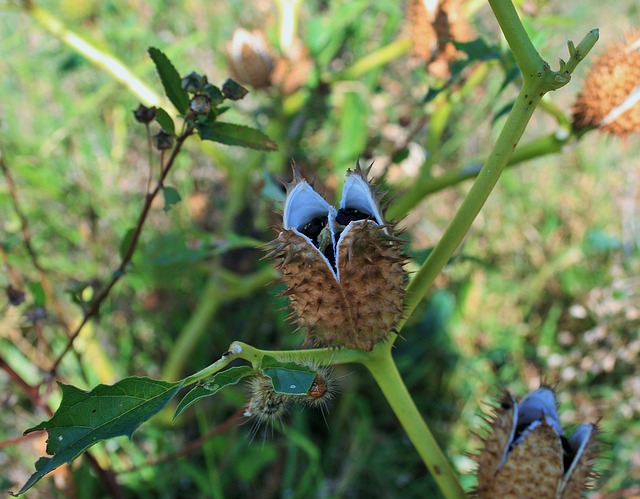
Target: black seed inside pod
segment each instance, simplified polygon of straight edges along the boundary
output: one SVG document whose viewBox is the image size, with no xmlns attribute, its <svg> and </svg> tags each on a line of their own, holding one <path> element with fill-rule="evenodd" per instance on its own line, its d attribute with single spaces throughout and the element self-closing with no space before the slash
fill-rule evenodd
<svg viewBox="0 0 640 499">
<path fill-rule="evenodd" d="M 337 223 L 344 226 L 348 225 L 351 221 L 363 220 L 371 217 L 372 216 L 353 208 L 341 208 L 338 212 L 336 218 Z"/>
<path fill-rule="evenodd" d="M 327 246 L 327 247 L 324 251 L 324 256 L 326 257 L 334 271 L 336 271 L 336 259 L 335 254 L 334 245 L 331 244 Z"/>
<path fill-rule="evenodd" d="M 570 467 L 576 456 L 576 452 L 572 448 L 568 439 L 563 435 L 560 437 L 563 449 L 563 464 L 564 472 L 567 472 Z"/>
<path fill-rule="evenodd" d="M 319 246 L 318 237 L 322 230 L 327 224 L 327 218 L 316 217 L 299 229 L 302 234 L 310 238 L 313 244 L 317 247 Z"/>
<path fill-rule="evenodd" d="M 517 442 L 518 440 L 523 434 L 526 430 L 528 430 L 532 423 L 531 422 L 527 422 L 525 423 L 521 423 L 517 425 L 515 430 L 512 442 Z"/>
</svg>

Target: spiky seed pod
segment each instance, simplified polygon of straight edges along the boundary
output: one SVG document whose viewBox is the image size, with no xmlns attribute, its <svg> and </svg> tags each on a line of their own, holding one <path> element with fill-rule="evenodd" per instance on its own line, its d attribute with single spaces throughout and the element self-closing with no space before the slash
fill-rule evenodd
<svg viewBox="0 0 640 499">
<path fill-rule="evenodd" d="M 625 136 L 630 133 L 640 132 L 640 32 L 627 34 L 625 43 L 610 45 L 603 54 L 595 60 L 592 67 L 586 76 L 584 85 L 573 107 L 574 122 L 575 128 L 594 127 L 612 134 Z"/>
<path fill-rule="evenodd" d="M 255 417 L 259 423 L 269 425 L 279 422 L 287 413 L 291 400 L 291 396 L 275 392 L 270 378 L 263 375 L 258 375 L 250 379 L 250 391 L 251 395 L 244 416 L 249 417 Z"/>
<path fill-rule="evenodd" d="M 393 236 L 392 227 L 384 222 L 378 203 L 377 195 L 367 180 L 368 171 L 363 171 L 358 164 L 355 170 L 348 171 L 338 211 L 328 203 L 294 170 L 294 180 L 288 185 L 283 218 L 283 229 L 277 238 L 268 245 L 271 251 L 267 256 L 273 256 L 282 272 L 281 281 L 287 284 L 285 295 L 289 297 L 294 319 L 306 330 L 309 339 L 319 346 L 341 346 L 369 351 L 388 335 L 402 315 L 404 290 L 406 275 L 403 268 L 404 258 L 400 250 L 400 240 Z"/>
<path fill-rule="evenodd" d="M 226 54 L 229 67 L 234 79 L 243 84 L 250 85 L 257 89 L 268 87 L 271 82 L 271 77 L 274 65 L 270 47 L 266 38 L 263 32 L 259 30 L 252 31 L 252 32 L 239 28 L 234 31 L 231 41 L 226 45 Z"/>
<path fill-rule="evenodd" d="M 588 485 L 588 479 L 592 476 L 591 463 L 594 457 L 593 444 L 595 440 L 595 426 L 590 424 L 580 425 L 569 440 L 565 437 L 561 428 L 556 406 L 555 394 L 551 388 L 543 387 L 527 395 L 520 403 L 509 393 L 505 393 L 491 423 L 491 432 L 484 441 L 484 448 L 478 456 L 478 485 L 475 493 L 481 498 L 540 498 L 544 497 L 568 499 L 578 498 Z"/>
<path fill-rule="evenodd" d="M 405 16 L 408 22 L 409 33 L 413 43 L 413 54 L 420 59 L 428 63 L 429 72 L 440 78 L 445 78 L 449 76 L 448 66 L 452 62 L 463 57 L 462 53 L 456 49 L 450 40 L 463 41 L 470 40 L 472 31 L 463 11 L 464 4 L 463 0 L 408 0 Z"/>
</svg>

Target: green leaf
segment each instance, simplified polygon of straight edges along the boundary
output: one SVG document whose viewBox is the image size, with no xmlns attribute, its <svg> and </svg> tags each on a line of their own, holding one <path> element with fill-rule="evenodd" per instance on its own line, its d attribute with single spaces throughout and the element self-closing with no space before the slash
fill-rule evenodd
<svg viewBox="0 0 640 499">
<path fill-rule="evenodd" d="M 120 244 L 119 249 L 119 254 L 121 259 L 123 259 L 131 243 L 133 238 L 136 231 L 136 227 L 132 227 L 127 230 Z"/>
<path fill-rule="evenodd" d="M 187 393 L 184 398 L 180 401 L 173 417 L 173 421 L 185 410 L 199 399 L 212 396 L 227 386 L 237 384 L 241 379 L 254 372 L 252 368 L 248 366 L 237 366 L 218 373 L 209 381 L 196 387 Z"/>
<path fill-rule="evenodd" d="M 261 365 L 261 372 L 271 379 L 274 389 L 277 393 L 281 393 L 295 395 L 304 395 L 308 393 L 316 377 L 316 372 L 312 368 L 291 362 L 281 362 L 272 357 L 265 355 Z"/>
<path fill-rule="evenodd" d="M 332 150 L 332 157 L 335 164 L 340 165 L 345 165 L 350 164 L 365 150 L 367 145 L 368 131 L 367 123 L 371 114 L 370 108 L 362 94 L 355 92 L 348 92 L 344 94 L 342 106 L 334 108 L 339 122 Z"/>
<path fill-rule="evenodd" d="M 187 92 L 182 89 L 181 79 L 179 74 L 173 65 L 164 53 L 155 47 L 150 47 L 148 50 L 149 54 L 155 65 L 167 96 L 181 114 L 185 114 L 188 108 L 190 100 Z"/>
<path fill-rule="evenodd" d="M 170 115 L 162 108 L 158 108 L 156 111 L 156 120 L 164 130 L 166 132 L 172 135 L 175 135 L 175 127 L 174 122 Z"/>
<path fill-rule="evenodd" d="M 89 392 L 81 390 L 70 385 L 58 383 L 62 390 L 62 400 L 60 406 L 51 419 L 25 431 L 25 435 L 35 431 L 46 430 L 48 434 L 46 452 L 54 457 L 41 457 L 36 463 L 36 471 L 19 491 L 18 495 L 24 493 L 45 475 L 62 465 L 70 462 L 87 449 L 99 441 L 125 435 L 130 438 L 135 430 L 143 423 L 163 409 L 181 388 L 184 381 L 171 383 L 148 378 L 130 377 L 122 380 L 113 385 L 99 385 Z"/>
<path fill-rule="evenodd" d="M 202 140 L 209 140 L 228 145 L 244 147 L 260 150 L 273 151 L 278 149 L 277 144 L 261 131 L 250 127 L 228 123 L 221 122 L 217 122 L 212 124 L 196 125 L 200 136 Z"/>
<path fill-rule="evenodd" d="M 32 281 L 28 283 L 28 287 L 33 300 L 32 307 L 44 307 L 46 302 L 46 296 L 44 290 L 42 286 L 39 282 Z"/>
<path fill-rule="evenodd" d="M 479 37 L 474 40 L 466 42 L 462 42 L 454 40 L 450 40 L 457 49 L 466 53 L 469 59 L 477 61 L 483 61 L 493 59 L 499 59 L 501 56 L 500 50 L 497 46 L 488 44 L 483 38 Z"/>
<path fill-rule="evenodd" d="M 163 189 L 164 205 L 163 210 L 166 214 L 171 208 L 171 207 L 181 201 L 181 197 L 178 192 L 174 187 L 164 186 Z"/>
</svg>

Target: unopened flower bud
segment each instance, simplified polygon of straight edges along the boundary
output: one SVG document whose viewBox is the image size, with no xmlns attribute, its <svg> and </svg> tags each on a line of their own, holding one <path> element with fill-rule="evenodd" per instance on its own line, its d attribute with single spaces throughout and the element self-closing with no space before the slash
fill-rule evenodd
<svg viewBox="0 0 640 499">
<path fill-rule="evenodd" d="M 223 84 L 222 88 L 222 92 L 225 97 L 231 100 L 239 100 L 243 98 L 248 94 L 248 90 L 238 83 L 232 79 L 227 79 Z"/>
<path fill-rule="evenodd" d="M 24 302 L 25 298 L 25 293 L 22 291 L 16 288 L 11 285 L 6 287 L 6 293 L 9 303 L 13 306 L 18 306 Z"/>
<path fill-rule="evenodd" d="M 155 119 L 156 115 L 156 106 L 151 107 L 147 107 L 142 104 L 140 104 L 138 108 L 134 111 L 133 111 L 135 119 L 139 122 L 145 124 L 149 124 Z"/>
<path fill-rule="evenodd" d="M 234 79 L 243 84 L 247 84 L 257 89 L 264 88 L 270 85 L 271 81 L 271 76 L 274 65 L 269 46 L 265 36 L 261 31 L 256 31 L 250 32 L 243 29 L 236 29 L 231 40 L 226 47 L 227 58 L 230 70 Z"/>
<path fill-rule="evenodd" d="M 191 99 L 190 104 L 190 109 L 197 115 L 202 115 L 206 116 L 210 113 L 212 105 L 210 99 L 208 95 L 201 94 L 197 94 Z"/>
<path fill-rule="evenodd" d="M 205 75 L 201 75 L 195 72 L 192 72 L 186 76 L 181 79 L 181 83 L 182 89 L 190 93 L 195 93 L 201 91 L 207 83 L 207 78 Z"/>
<path fill-rule="evenodd" d="M 169 134 L 163 130 L 161 130 L 153 136 L 153 144 L 155 148 L 161 151 L 168 150 L 173 147 L 173 137 Z"/>
</svg>

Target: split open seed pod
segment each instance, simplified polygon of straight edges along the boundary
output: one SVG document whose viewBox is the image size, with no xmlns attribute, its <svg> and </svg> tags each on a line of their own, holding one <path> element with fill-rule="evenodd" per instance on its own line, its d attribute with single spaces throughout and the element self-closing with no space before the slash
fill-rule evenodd
<svg viewBox="0 0 640 499">
<path fill-rule="evenodd" d="M 271 250 L 267 256 L 274 257 L 282 274 L 281 281 L 287 284 L 285 295 L 289 297 L 293 319 L 306 330 L 308 338 L 317 346 L 342 346 L 355 349 L 368 350 L 386 338 L 402 315 L 406 274 L 403 268 L 404 258 L 400 250 L 400 240 L 394 236 L 393 227 L 384 222 L 379 206 L 378 196 L 367 179 L 367 173 L 358 166 L 347 173 L 339 208 L 334 208 L 294 169 L 294 179 L 287 187 L 282 230 L 277 238 L 269 244 Z"/>
<path fill-rule="evenodd" d="M 479 498 L 555 498 L 570 499 L 579 498 L 593 480 L 592 462 L 595 456 L 594 445 L 596 434 L 595 424 L 581 424 L 568 439 L 563 432 L 557 411 L 555 395 L 550 387 L 542 387 L 530 393 L 519 403 L 511 393 L 505 393 L 491 423 L 491 432 L 484 442 L 484 448 L 478 456 L 478 483 L 476 493 Z"/>
</svg>

